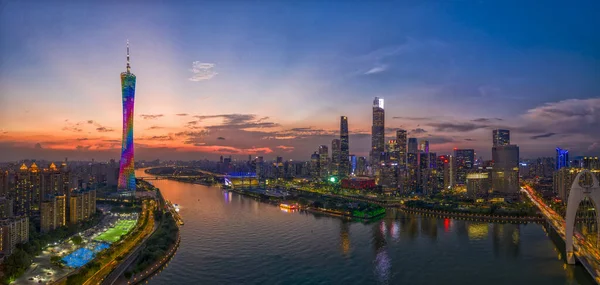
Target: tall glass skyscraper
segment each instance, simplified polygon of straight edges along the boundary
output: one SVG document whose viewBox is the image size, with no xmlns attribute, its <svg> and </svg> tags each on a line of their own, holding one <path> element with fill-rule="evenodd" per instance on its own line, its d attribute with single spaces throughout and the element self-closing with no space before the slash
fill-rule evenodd
<svg viewBox="0 0 600 285">
<path fill-rule="evenodd" d="M 346 116 L 341 116 L 340 131 L 340 156 L 339 163 L 340 167 L 339 168 L 338 173 L 341 178 L 347 177 L 349 173 L 350 169 L 349 154 L 349 139 L 348 124 L 348 120 Z"/>
<path fill-rule="evenodd" d="M 384 106 L 384 99 L 382 98 L 375 97 L 373 104 L 373 111 L 372 134 L 371 164 L 377 164 L 381 162 L 383 158 L 384 149 L 385 145 L 385 132 L 384 121 L 385 117 Z"/>
<path fill-rule="evenodd" d="M 399 160 L 398 164 L 400 169 L 404 169 L 406 168 L 407 158 L 407 131 L 402 129 L 396 131 L 396 139 L 399 149 Z"/>
<path fill-rule="evenodd" d="M 136 83 L 136 76 L 130 72 L 129 43 L 127 41 L 127 59 L 126 72 L 121 73 L 122 100 L 123 108 L 123 123 L 122 146 L 122 150 L 120 162 L 118 185 L 118 190 L 135 191 L 136 187 L 134 168 L 134 143 L 133 130 L 134 108 L 135 87 Z"/>
<path fill-rule="evenodd" d="M 568 150 L 562 149 L 557 147 L 556 150 L 556 170 L 558 170 L 564 167 L 569 167 L 569 157 Z"/>
<path fill-rule="evenodd" d="M 493 146 L 501 146 L 510 145 L 510 132 L 509 130 L 501 129 L 495 129 L 497 130 L 493 130 Z"/>
</svg>

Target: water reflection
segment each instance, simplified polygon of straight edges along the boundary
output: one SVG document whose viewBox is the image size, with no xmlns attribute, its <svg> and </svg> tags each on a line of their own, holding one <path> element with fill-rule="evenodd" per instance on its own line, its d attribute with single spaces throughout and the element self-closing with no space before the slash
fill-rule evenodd
<svg viewBox="0 0 600 285">
<path fill-rule="evenodd" d="M 387 245 L 386 238 L 386 232 L 387 232 L 385 223 L 384 219 L 377 224 L 373 226 L 372 231 L 373 235 L 372 240 L 374 248 L 375 254 L 374 266 L 375 265 L 374 271 L 378 281 L 383 284 L 387 284 L 389 282 L 391 267 L 391 260 L 387 253 L 386 246 Z"/>
<path fill-rule="evenodd" d="M 350 235 L 349 230 L 350 222 L 341 219 L 340 224 L 340 240 L 342 253 L 347 257 L 350 251 Z"/>
</svg>

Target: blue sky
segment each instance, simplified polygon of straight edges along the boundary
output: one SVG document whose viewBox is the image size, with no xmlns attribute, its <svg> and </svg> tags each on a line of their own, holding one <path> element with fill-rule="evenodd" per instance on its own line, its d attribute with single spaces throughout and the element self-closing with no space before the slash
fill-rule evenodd
<svg viewBox="0 0 600 285">
<path fill-rule="evenodd" d="M 596 1 L 561 2 L 555 1 L 389 1 L 362 3 L 351 1 L 269 1 L 265 2 L 219 1 L 129 2 L 1 1 L 0 24 L 0 150 L 18 159 L 28 155 L 63 156 L 104 159 L 118 156 L 121 127 L 120 92 L 118 74 L 125 69 L 125 40 L 131 41 L 132 70 L 138 77 L 136 96 L 136 134 L 138 158 L 198 158 L 230 154 L 243 156 L 250 154 L 305 159 L 321 144 L 329 144 L 338 131 L 340 115 L 349 116 L 352 154 L 365 155 L 369 148 L 370 106 L 375 95 L 386 99 L 386 123 L 390 136 L 395 128 L 405 128 L 418 138 L 432 141 L 432 150 L 445 154 L 454 147 L 475 148 L 479 155 L 489 158 L 492 128 L 500 127 L 512 129 L 513 143 L 520 145 L 523 157 L 550 155 L 558 144 L 582 155 L 595 154 L 600 151 L 600 67 L 600 21 L 594 14 L 600 6 Z M 211 116 L 210 120 L 192 116 Z"/>
</svg>

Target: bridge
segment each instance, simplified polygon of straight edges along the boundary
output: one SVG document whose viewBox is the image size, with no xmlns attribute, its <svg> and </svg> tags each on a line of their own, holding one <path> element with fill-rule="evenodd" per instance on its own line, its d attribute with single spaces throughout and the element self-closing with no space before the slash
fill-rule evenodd
<svg viewBox="0 0 600 285">
<path fill-rule="evenodd" d="M 584 239 L 586 238 L 574 229 L 576 213 L 580 203 L 586 197 L 590 199 L 594 204 L 596 211 L 598 211 L 598 205 L 600 205 L 600 187 L 597 178 L 588 170 L 584 170 L 576 176 L 570 190 L 567 206 L 566 222 L 563 217 L 548 206 L 535 192 L 529 185 L 525 185 L 522 189 L 545 217 L 549 224 L 565 242 L 566 252 L 566 260 L 568 264 L 575 264 L 575 257 L 583 265 L 597 283 L 600 284 L 600 252 L 597 247 Z M 579 179 L 588 172 L 592 177 L 593 182 L 591 186 L 583 187 L 579 184 Z M 600 228 L 600 216 L 597 215 L 599 230 Z"/>
</svg>

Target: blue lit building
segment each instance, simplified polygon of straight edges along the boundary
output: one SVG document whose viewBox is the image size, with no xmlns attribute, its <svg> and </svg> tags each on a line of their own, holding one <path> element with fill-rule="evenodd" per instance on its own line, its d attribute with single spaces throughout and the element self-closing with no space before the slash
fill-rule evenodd
<svg viewBox="0 0 600 285">
<path fill-rule="evenodd" d="M 564 167 L 569 167 L 569 157 L 568 150 L 562 149 L 557 147 L 556 150 L 556 170 L 558 170 Z"/>
</svg>

